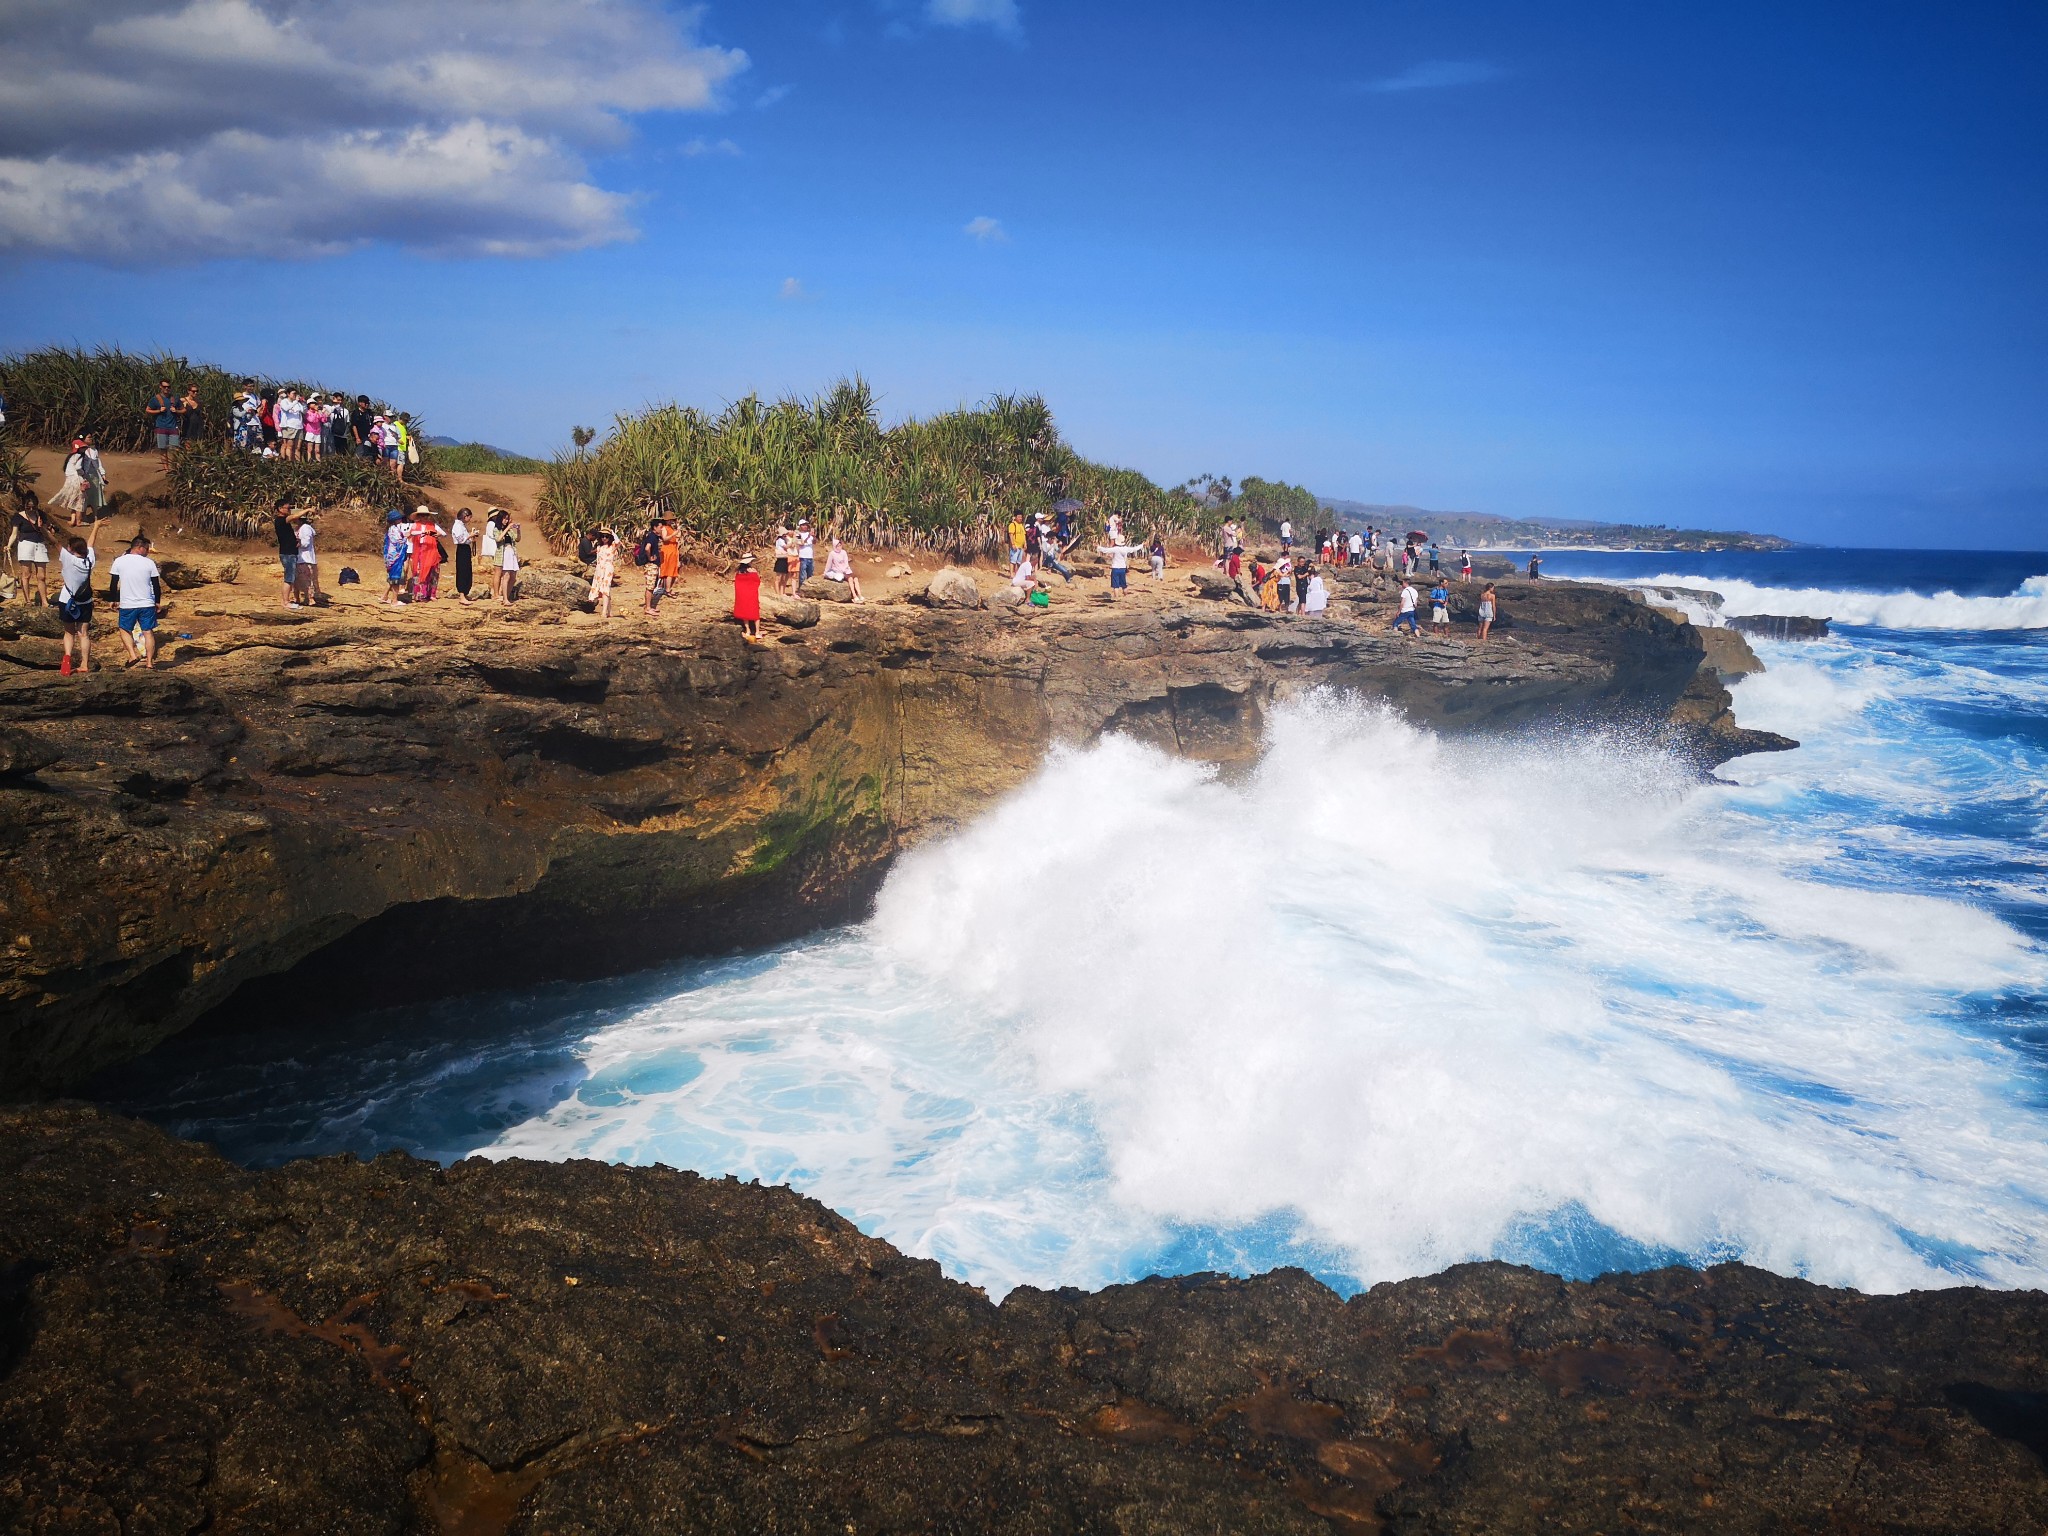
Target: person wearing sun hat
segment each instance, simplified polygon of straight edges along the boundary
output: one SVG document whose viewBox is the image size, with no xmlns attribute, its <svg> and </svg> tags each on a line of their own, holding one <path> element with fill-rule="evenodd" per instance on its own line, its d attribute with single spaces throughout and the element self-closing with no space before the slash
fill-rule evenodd
<svg viewBox="0 0 2048 1536">
<path fill-rule="evenodd" d="M 751 553 L 740 556 L 734 579 L 733 616 L 742 624 L 744 636 L 749 643 L 759 643 L 761 611 L 760 592 L 760 577 Z"/>
</svg>

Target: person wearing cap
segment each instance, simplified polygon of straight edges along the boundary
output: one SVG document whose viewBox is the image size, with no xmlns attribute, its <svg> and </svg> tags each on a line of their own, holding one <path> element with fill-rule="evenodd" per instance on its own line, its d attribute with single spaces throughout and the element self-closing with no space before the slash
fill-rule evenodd
<svg viewBox="0 0 2048 1536">
<path fill-rule="evenodd" d="M 800 518 L 796 530 L 797 557 L 799 569 L 799 585 L 812 579 L 815 573 L 816 536 L 809 518 Z"/>
<path fill-rule="evenodd" d="M 387 574 L 387 591 L 382 601 L 384 606 L 400 606 L 405 585 L 407 568 L 411 555 L 411 544 L 405 531 L 402 511 L 395 508 L 387 511 L 382 550 L 382 556 Z"/>
<path fill-rule="evenodd" d="M 118 629 L 130 666 L 139 660 L 145 669 L 153 669 L 156 646 L 154 638 L 161 592 L 161 571 L 151 556 L 151 540 L 140 532 L 131 540 L 128 551 L 112 562 L 111 571 L 118 591 Z"/>
<path fill-rule="evenodd" d="M 311 460 L 318 460 L 323 457 L 328 421 L 328 412 L 319 393 L 314 391 L 307 399 L 303 419 L 303 437 L 305 457 Z"/>
<path fill-rule="evenodd" d="M 755 568 L 754 558 L 750 553 L 740 557 L 734 579 L 733 616 L 742 624 L 744 636 L 749 643 L 759 643 L 761 614 L 760 587 L 761 578 Z"/>
</svg>

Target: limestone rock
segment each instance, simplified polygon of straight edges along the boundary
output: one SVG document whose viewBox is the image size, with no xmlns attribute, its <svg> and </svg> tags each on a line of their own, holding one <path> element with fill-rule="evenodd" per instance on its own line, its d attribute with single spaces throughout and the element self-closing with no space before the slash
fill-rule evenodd
<svg viewBox="0 0 2048 1536">
<path fill-rule="evenodd" d="M 1189 573 L 1188 579 L 1191 595 L 1209 600 L 1225 600 L 1241 596 L 1237 583 L 1226 575 L 1213 571 L 1194 571 Z"/>
<path fill-rule="evenodd" d="M 802 583 L 799 589 L 799 597 L 817 602 L 850 603 L 852 599 L 850 584 L 844 581 L 835 581 L 822 577 L 816 577 Z"/>
<path fill-rule="evenodd" d="M 997 589 L 989 601 L 989 606 L 996 609 L 1015 609 L 1026 605 L 1025 592 L 1014 585 L 1007 583 Z"/>
<path fill-rule="evenodd" d="M 12 727 L 0 727 L 0 778 L 23 778 L 62 759 L 62 750 L 43 736 L 30 731 Z"/>
<path fill-rule="evenodd" d="M 1831 619 L 1800 616 L 1766 615 L 1739 615 L 1730 617 L 1725 621 L 1728 628 L 1744 635 L 1777 640 L 1802 640 L 1828 638 Z"/>
<path fill-rule="evenodd" d="M 894 580 L 906 578 L 913 574 L 912 567 L 897 561 L 889 566 L 885 572 L 887 579 Z"/>
<path fill-rule="evenodd" d="M 822 614 L 819 602 L 802 597 L 792 598 L 764 591 L 760 599 L 763 620 L 794 629 L 804 629 L 816 626 Z"/>
<path fill-rule="evenodd" d="M 572 571 L 526 566 L 517 575 L 516 595 L 519 599 L 574 604 L 582 603 L 588 598 L 589 579 Z"/>
<path fill-rule="evenodd" d="M 1712 626 L 1698 630 L 1705 652 L 1705 664 L 1722 678 L 1740 677 L 1764 671 L 1763 665 L 1742 635 L 1731 628 Z"/>
<path fill-rule="evenodd" d="M 975 609 L 983 606 L 983 598 L 974 577 L 959 567 L 947 566 L 934 573 L 925 589 L 924 601 L 933 607 Z"/>
</svg>

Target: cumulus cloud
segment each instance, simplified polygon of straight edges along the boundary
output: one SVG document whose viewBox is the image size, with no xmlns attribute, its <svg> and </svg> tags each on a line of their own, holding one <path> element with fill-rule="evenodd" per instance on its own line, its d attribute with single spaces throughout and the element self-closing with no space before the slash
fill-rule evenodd
<svg viewBox="0 0 2048 1536">
<path fill-rule="evenodd" d="M 988 216 L 979 216 L 970 220 L 963 228 L 964 233 L 981 243 L 1007 243 L 1009 236 L 999 220 Z"/>
<path fill-rule="evenodd" d="M 624 143 L 638 113 L 713 110 L 746 56 L 698 42 L 690 19 L 641 0 L 140 0 L 8 0 L 0 19 L 0 248 L 141 262 L 235 255 L 315 256 L 378 240 L 455 254 L 534 255 L 631 238 L 631 198 L 595 185 L 583 156 Z"/>
<path fill-rule="evenodd" d="M 924 13 L 929 21 L 944 25 L 961 26 L 986 25 L 1000 31 L 1016 32 L 1020 25 L 1020 14 L 1016 0 L 927 0 Z"/>
<path fill-rule="evenodd" d="M 778 291 L 779 298 L 786 301 L 794 301 L 806 298 L 808 293 L 798 278 L 792 276 L 784 279 Z"/>
<path fill-rule="evenodd" d="M 1488 82 L 1502 77 L 1506 72 L 1499 66 L 1485 61 L 1471 60 L 1438 60 L 1417 64 L 1397 74 L 1365 83 L 1361 88 L 1370 93 L 1382 94 L 1437 89 Z"/>
</svg>

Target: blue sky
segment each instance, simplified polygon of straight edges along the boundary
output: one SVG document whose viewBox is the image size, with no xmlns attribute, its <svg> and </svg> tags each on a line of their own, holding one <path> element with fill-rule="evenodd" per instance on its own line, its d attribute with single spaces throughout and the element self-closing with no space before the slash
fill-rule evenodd
<svg viewBox="0 0 2048 1536">
<path fill-rule="evenodd" d="M 1831 543 L 2048 547 L 2048 12 L 2037 5 L 1274 4 L 1161 6 L 946 0 L 662 8 L 637 0 L 449 6 L 393 35 L 413 74 L 385 79 L 378 59 L 331 57 L 335 34 L 375 38 L 397 0 L 112 0 L 81 22 L 38 0 L 0 24 L 0 72 L 90 67 L 136 91 L 88 133 L 0 107 L 0 345 L 113 340 L 381 392 L 423 411 L 433 429 L 540 453 L 647 401 L 806 391 L 860 370 L 897 415 L 1008 392 L 1040 391 L 1081 450 L 1173 482 L 1196 472 L 1288 478 L 1330 495 L 1458 509 L 1762 528 Z"/>
</svg>

